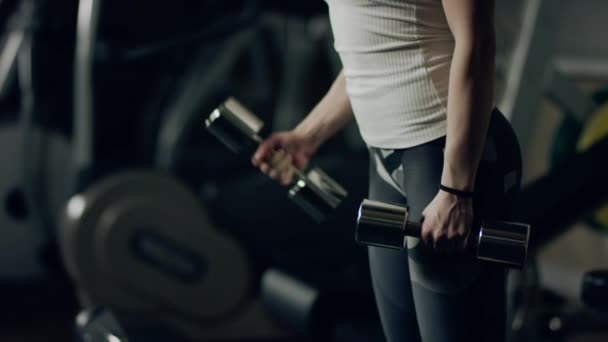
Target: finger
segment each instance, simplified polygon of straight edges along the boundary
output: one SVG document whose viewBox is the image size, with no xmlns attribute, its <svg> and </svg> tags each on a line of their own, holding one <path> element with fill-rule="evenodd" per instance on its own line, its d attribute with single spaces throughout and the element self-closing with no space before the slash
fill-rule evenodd
<svg viewBox="0 0 608 342">
<path fill-rule="evenodd" d="M 464 222 L 459 231 L 461 235 L 462 243 L 462 248 L 463 250 L 473 243 L 475 242 L 471 241 L 475 232 L 473 228 L 474 223 L 472 219 L 473 218 L 470 218 Z"/>
<path fill-rule="evenodd" d="M 271 170 L 269 172 L 269 177 L 276 180 L 280 180 L 282 178 L 282 174 L 285 173 L 291 164 L 291 157 L 287 154 L 279 150 L 272 159 L 270 166 Z"/>
<path fill-rule="evenodd" d="M 251 158 L 251 162 L 255 167 L 259 167 L 260 162 L 260 158 L 259 157 L 262 153 L 260 150 L 260 146 L 258 146 L 258 147 L 254 153 Z"/>
<path fill-rule="evenodd" d="M 293 167 L 287 170 L 282 173 L 280 179 L 280 183 L 283 185 L 287 185 L 291 183 L 292 183 L 294 175 L 294 171 Z"/>
<path fill-rule="evenodd" d="M 268 173 L 268 175 L 271 179 L 276 180 L 278 179 L 279 174 L 276 169 L 273 168 L 272 167 Z"/>
<path fill-rule="evenodd" d="M 470 240 L 472 235 L 471 234 L 471 230 L 466 228 L 462 236 L 461 247 L 460 245 L 461 250 L 465 250 L 469 245 L 471 241 Z"/>
<path fill-rule="evenodd" d="M 447 239 L 445 235 L 439 230 L 435 230 L 432 237 L 434 249 L 438 251 L 445 251 L 445 243 Z"/>
<path fill-rule="evenodd" d="M 447 239 L 451 241 L 451 240 L 456 239 L 458 238 L 458 234 L 457 230 L 452 228 L 453 227 L 449 227 L 446 235 Z"/>
<path fill-rule="evenodd" d="M 466 250 L 468 246 L 468 242 L 467 239 L 463 239 L 458 243 L 457 248 L 459 252 L 462 252 Z"/>
<path fill-rule="evenodd" d="M 270 159 L 270 163 L 272 168 L 275 169 L 280 172 L 281 170 L 285 168 L 286 164 L 290 163 L 291 159 L 290 155 L 283 150 L 278 150 L 273 153 L 273 154 Z"/>
<path fill-rule="evenodd" d="M 261 172 L 268 175 L 270 168 L 269 164 L 264 162 L 262 162 L 259 166 Z"/>
<path fill-rule="evenodd" d="M 294 174 L 291 170 L 293 168 L 292 163 L 292 159 L 291 155 L 279 149 L 273 156 L 271 162 L 271 170 L 268 175 L 273 179 L 274 179 L 280 182 L 281 184 L 286 185 L 290 182 L 291 178 L 290 174 Z"/>
<path fill-rule="evenodd" d="M 461 237 L 457 230 L 450 228 L 447 234 L 446 251 L 447 253 L 452 254 L 456 252 L 460 249 L 461 241 Z"/>
<path fill-rule="evenodd" d="M 253 164 L 257 166 L 263 161 L 268 159 L 273 155 L 274 151 L 280 147 L 283 139 L 283 135 L 279 133 L 275 133 L 261 143 L 260 144 L 257 149 L 253 156 L 252 160 Z"/>
<path fill-rule="evenodd" d="M 280 165 L 280 180 L 281 184 L 286 185 L 292 182 L 293 177 L 295 172 L 294 167 L 292 164 L 292 158 L 289 156 L 283 160 L 283 164 Z"/>
<path fill-rule="evenodd" d="M 430 221 L 424 220 L 424 218 L 423 217 L 421 233 L 421 238 L 424 243 L 428 246 L 432 246 L 433 244 L 433 239 Z"/>
<path fill-rule="evenodd" d="M 259 167 L 262 162 L 267 159 L 267 157 L 271 148 L 269 144 L 263 143 L 261 143 L 256 150 L 251 160 L 253 165 L 257 167 Z"/>
<path fill-rule="evenodd" d="M 293 159 L 291 155 L 287 154 L 277 163 L 276 168 L 279 172 L 284 173 L 290 170 L 293 166 Z"/>
</svg>

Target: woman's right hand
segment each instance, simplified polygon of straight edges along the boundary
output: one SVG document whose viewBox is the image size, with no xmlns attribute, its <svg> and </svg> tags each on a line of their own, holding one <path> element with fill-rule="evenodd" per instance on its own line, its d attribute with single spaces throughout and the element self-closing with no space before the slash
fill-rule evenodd
<svg viewBox="0 0 608 342">
<path fill-rule="evenodd" d="M 290 184 L 294 175 L 294 168 L 303 169 L 308 163 L 313 154 L 317 151 L 318 145 L 308 137 L 301 134 L 293 130 L 274 133 L 262 142 L 254 154 L 252 160 L 253 165 L 257 167 L 266 175 L 284 185 Z"/>
</svg>

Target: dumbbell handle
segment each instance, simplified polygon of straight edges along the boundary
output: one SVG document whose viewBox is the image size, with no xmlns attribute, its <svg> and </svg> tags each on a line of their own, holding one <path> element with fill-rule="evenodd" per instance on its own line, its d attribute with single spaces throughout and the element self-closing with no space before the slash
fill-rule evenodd
<svg viewBox="0 0 608 342">
<path fill-rule="evenodd" d="M 334 208 L 338 206 L 342 199 L 348 195 L 347 191 L 319 168 L 313 168 L 307 174 L 293 165 L 291 165 L 295 176 L 290 185 L 290 196 L 301 205 L 308 208 L 309 213 L 319 221 L 323 220 L 320 214 L 313 214 L 315 210 L 305 203 L 309 201 L 305 199 L 307 191 L 303 191 L 304 188 L 312 189 L 316 196 L 321 197 L 329 206 Z M 239 131 L 238 135 L 241 135 L 247 139 L 256 146 L 262 143 L 263 139 L 257 132 L 263 124 L 256 116 L 249 112 L 234 99 L 230 99 L 225 103 L 223 108 L 214 110 L 210 117 L 205 120 L 205 124 L 209 130 L 215 120 L 220 118 L 223 110 L 223 115 L 228 116 L 230 123 Z M 230 138 L 231 134 L 226 135 L 213 130 L 210 130 L 228 146 L 236 152 L 240 150 L 243 145 L 239 146 L 232 143 Z M 310 179 L 313 174 L 317 177 L 317 181 L 310 182 Z M 225 107 L 229 102 L 233 111 L 229 110 Z M 233 112 L 238 109 L 238 116 Z"/>
<path fill-rule="evenodd" d="M 296 175 L 297 180 L 305 180 L 307 176 L 299 169 L 292 164 L 293 165 L 290 165 L 293 170 L 295 177 Z M 258 145 L 262 143 L 263 139 L 262 137 L 261 137 L 257 134 L 252 134 L 251 137 L 252 141 L 254 141 Z M 271 160 L 274 155 L 275 154 L 271 154 Z M 278 151 L 277 151 L 273 153 L 278 153 Z"/>
<path fill-rule="evenodd" d="M 383 202 L 364 199 L 360 206 L 357 221 L 356 241 L 369 245 L 399 249 L 405 248 L 405 236 L 420 237 L 422 229 L 421 223 L 408 220 L 408 209 L 404 206 Z M 479 259 L 501 263 L 512 267 L 521 268 L 525 263 L 529 238 L 530 226 L 526 224 L 501 221 L 485 221 L 476 229 L 472 239 L 472 244 Z"/>
<path fill-rule="evenodd" d="M 210 116 L 205 120 L 205 124 L 208 129 L 210 129 L 214 122 L 223 115 L 228 117 L 228 121 L 239 131 L 238 135 L 245 137 L 257 146 L 263 142 L 263 138 L 256 132 L 263 126 L 263 122 L 234 99 L 230 98 L 220 107 L 214 110 Z M 232 134 L 223 134 L 212 130 L 224 143 L 236 152 L 240 150 L 244 144 L 241 142 L 240 146 L 232 142 L 230 138 Z M 306 175 L 299 169 L 292 165 L 295 176 L 301 180 L 306 179 Z M 230 105 L 231 109 L 225 108 Z M 236 111 L 239 113 L 235 115 Z"/>
</svg>

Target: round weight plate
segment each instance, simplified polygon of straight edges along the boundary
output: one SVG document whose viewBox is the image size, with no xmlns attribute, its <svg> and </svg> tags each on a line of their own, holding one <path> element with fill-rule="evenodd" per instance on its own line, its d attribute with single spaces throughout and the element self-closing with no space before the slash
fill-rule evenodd
<svg viewBox="0 0 608 342">
<path fill-rule="evenodd" d="M 189 191 L 172 179 L 160 174 L 145 172 L 130 172 L 111 177 L 94 186 L 91 190 L 72 200 L 66 209 L 66 219 L 70 222 L 64 234 L 72 270 L 77 282 L 90 297 L 123 310 L 149 310 L 186 315 L 197 320 L 216 320 L 238 308 L 247 297 L 250 284 L 248 263 L 245 254 L 233 241 L 214 230 L 199 204 Z"/>
<path fill-rule="evenodd" d="M 33 278 L 42 274 L 44 269 L 40 262 L 40 247 L 51 239 L 52 222 L 47 222 L 47 219 L 55 220 L 54 214 L 59 212 L 69 193 L 69 181 L 68 172 L 70 151 L 68 142 L 62 137 L 56 134 L 33 129 L 30 139 L 30 150 L 27 155 L 29 167 L 35 167 L 40 171 L 35 175 L 34 184 L 29 184 L 38 195 L 36 199 L 42 205 L 43 213 L 35 213 L 31 200 L 27 198 L 24 186 L 25 179 L 23 141 L 21 132 L 16 125 L 0 127 L 0 251 L 0 278 L 28 277 Z"/>
</svg>

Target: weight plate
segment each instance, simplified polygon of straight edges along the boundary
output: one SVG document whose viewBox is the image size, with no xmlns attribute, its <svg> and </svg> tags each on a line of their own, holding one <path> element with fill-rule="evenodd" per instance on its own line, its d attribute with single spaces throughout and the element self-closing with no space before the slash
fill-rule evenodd
<svg viewBox="0 0 608 342">
<path fill-rule="evenodd" d="M 93 301 L 99 301 L 114 308 L 130 311 L 151 311 L 163 315 L 185 315 L 199 321 L 218 320 L 238 309 L 248 297 L 250 286 L 250 271 L 246 256 L 234 241 L 214 229 L 197 201 L 187 189 L 172 179 L 161 174 L 141 171 L 122 173 L 104 180 L 83 194 L 73 198 L 66 208 L 63 247 L 70 270 L 77 283 Z"/>
</svg>

